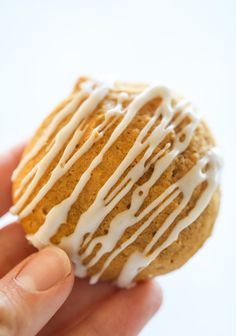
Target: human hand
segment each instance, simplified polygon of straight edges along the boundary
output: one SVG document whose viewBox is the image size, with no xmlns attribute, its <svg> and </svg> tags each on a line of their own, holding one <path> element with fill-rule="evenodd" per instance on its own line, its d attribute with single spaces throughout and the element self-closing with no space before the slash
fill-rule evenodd
<svg viewBox="0 0 236 336">
<path fill-rule="evenodd" d="M 159 308 L 161 303 L 161 291 L 158 285 L 153 281 L 144 282 L 129 290 L 119 289 L 108 283 L 101 283 L 91 286 L 87 280 L 74 279 L 73 267 L 64 251 L 56 247 L 49 247 L 39 252 L 27 243 L 19 223 L 13 223 L 0 230 L 0 336 L 6 335 L 29 336 L 37 334 L 41 336 L 52 335 L 66 335 L 70 336 L 79 335 L 85 336 L 102 335 L 117 335 L 128 336 L 137 335 L 145 324 Z M 11 175 L 19 160 L 24 146 L 20 146 L 0 156 L 0 216 L 7 212 L 11 204 Z"/>
</svg>

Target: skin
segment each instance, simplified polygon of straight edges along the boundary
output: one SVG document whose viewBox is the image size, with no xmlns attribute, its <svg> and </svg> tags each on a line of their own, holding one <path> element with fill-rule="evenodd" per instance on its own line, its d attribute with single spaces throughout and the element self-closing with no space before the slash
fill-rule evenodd
<svg viewBox="0 0 236 336">
<path fill-rule="evenodd" d="M 0 335 L 7 335 L 44 335 L 81 335 L 85 336 L 102 335 L 121 335 L 128 336 L 137 335 L 161 305 L 162 297 L 159 285 L 154 281 L 146 281 L 129 290 L 119 289 L 108 283 L 100 283 L 92 286 L 88 284 L 87 280 L 74 279 L 73 266 L 69 266 L 70 272 L 47 290 L 28 290 L 16 280 L 22 270 L 26 268 L 37 257 L 37 265 L 46 271 L 50 264 L 45 261 L 45 253 L 49 258 L 57 252 L 58 248 L 50 247 L 45 251 L 38 252 L 26 242 L 22 228 L 18 223 L 12 223 L 0 230 Z M 19 146 L 0 156 L 0 217 L 6 213 L 11 205 L 11 176 L 20 159 L 24 146 Z M 67 256 L 63 255 L 63 263 Z M 71 263 L 67 260 L 67 266 Z"/>
</svg>

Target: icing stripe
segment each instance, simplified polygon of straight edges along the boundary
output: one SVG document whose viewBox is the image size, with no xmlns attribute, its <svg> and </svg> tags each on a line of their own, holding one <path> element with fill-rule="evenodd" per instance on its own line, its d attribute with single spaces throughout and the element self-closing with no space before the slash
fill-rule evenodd
<svg viewBox="0 0 236 336">
<path fill-rule="evenodd" d="M 162 226 L 160 231 L 158 231 L 151 242 L 146 247 L 142 253 L 137 251 L 129 257 L 120 274 L 117 280 L 117 285 L 121 287 L 129 287 L 134 279 L 141 271 L 155 260 L 162 251 L 178 239 L 180 233 L 198 218 L 208 205 L 219 182 L 220 175 L 219 173 L 221 166 L 221 162 L 218 153 L 214 150 L 208 152 L 206 156 L 200 160 L 196 166 L 183 178 L 182 182 L 182 191 L 185 197 L 180 206 L 170 215 Z M 193 191 L 200 183 L 207 180 L 208 184 L 206 188 L 202 193 L 195 206 L 189 213 L 187 216 L 179 221 L 167 239 L 149 255 L 148 254 L 162 233 L 168 228 L 190 199 Z M 209 163 L 209 169 L 205 173 L 201 170 Z"/>
<path fill-rule="evenodd" d="M 84 118 L 88 117 L 94 110 L 97 106 L 104 98 L 107 95 L 109 88 L 105 85 L 94 90 L 87 100 L 86 99 L 78 109 L 66 126 L 61 129 L 55 137 L 53 145 L 43 158 L 37 165 L 37 168 L 34 176 L 32 180 L 26 188 L 23 195 L 18 199 L 16 203 L 11 209 L 12 213 L 18 213 L 21 209 L 33 190 L 37 185 L 40 179 L 46 171 L 52 161 L 56 156 L 74 131 Z M 19 213 L 21 218 L 27 215 L 31 212 L 33 207 L 39 202 L 40 198 L 36 196 L 32 202 L 26 206 L 22 212 Z M 83 91 L 81 92 L 81 99 L 83 95 Z"/>
<path fill-rule="evenodd" d="M 68 103 L 62 110 L 58 112 L 39 138 L 30 152 L 23 157 L 20 163 L 14 172 L 12 176 L 12 180 L 15 181 L 16 178 L 22 169 L 32 158 L 36 156 L 43 147 L 47 141 L 53 133 L 62 120 L 76 109 L 76 108 L 86 96 L 87 93 L 82 91 L 76 94 L 73 100 Z"/>
</svg>

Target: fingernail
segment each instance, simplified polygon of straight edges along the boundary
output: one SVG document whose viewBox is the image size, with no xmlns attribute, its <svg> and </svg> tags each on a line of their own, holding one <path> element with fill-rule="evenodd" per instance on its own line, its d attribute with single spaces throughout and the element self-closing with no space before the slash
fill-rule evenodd
<svg viewBox="0 0 236 336">
<path fill-rule="evenodd" d="M 71 264 L 68 257 L 64 251 L 56 247 L 49 247 L 42 250 L 32 257 L 15 278 L 16 282 L 27 291 L 44 291 L 49 289 L 53 287 L 65 279 L 71 272 Z"/>
</svg>

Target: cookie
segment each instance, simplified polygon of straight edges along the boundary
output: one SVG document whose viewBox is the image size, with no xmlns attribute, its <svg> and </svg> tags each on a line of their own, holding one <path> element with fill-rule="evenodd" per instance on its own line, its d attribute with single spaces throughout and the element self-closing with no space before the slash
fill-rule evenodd
<svg viewBox="0 0 236 336">
<path fill-rule="evenodd" d="M 80 78 L 71 95 L 58 106 L 44 121 L 26 147 L 22 160 L 13 175 L 13 196 L 14 204 L 11 211 L 18 216 L 29 241 L 39 249 L 51 244 L 57 245 L 66 251 L 75 265 L 77 277 L 90 277 L 90 283 L 95 283 L 99 280 L 113 280 L 119 287 L 128 287 L 136 282 L 169 272 L 183 265 L 202 245 L 211 233 L 219 209 L 219 179 L 221 163 L 213 137 L 205 122 L 200 118 L 190 103 L 166 87 L 150 86 L 140 84 L 120 83 L 108 84 L 87 78 Z"/>
</svg>

